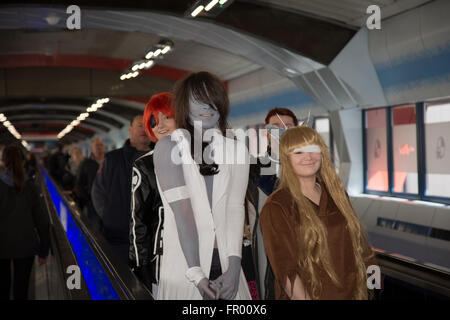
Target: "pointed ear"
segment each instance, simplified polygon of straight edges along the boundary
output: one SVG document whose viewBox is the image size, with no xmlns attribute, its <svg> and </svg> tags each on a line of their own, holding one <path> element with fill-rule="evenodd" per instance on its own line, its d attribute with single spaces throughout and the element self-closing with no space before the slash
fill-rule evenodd
<svg viewBox="0 0 450 320">
<path fill-rule="evenodd" d="M 310 122 L 311 111 L 309 109 L 308 113 L 308 117 L 304 120 L 300 122 L 299 122 L 298 126 L 307 126 L 312 128 L 312 127 L 309 122 Z"/>
<path fill-rule="evenodd" d="M 306 121 L 306 125 L 311 127 L 309 123 L 310 122 L 310 118 L 311 112 L 312 111 L 308 110 L 308 116 Z"/>
</svg>

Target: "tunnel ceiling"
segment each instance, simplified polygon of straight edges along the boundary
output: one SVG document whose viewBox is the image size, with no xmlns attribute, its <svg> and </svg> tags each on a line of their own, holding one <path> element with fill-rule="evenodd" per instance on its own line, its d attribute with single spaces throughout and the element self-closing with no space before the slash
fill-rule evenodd
<svg viewBox="0 0 450 320">
<path fill-rule="evenodd" d="M 82 10 L 82 19 L 89 22 L 87 27 L 77 31 L 68 31 L 62 22 L 55 26 L 49 26 L 45 19 L 54 10 L 59 13 L 69 5 L 66 1 L 40 0 L 21 5 L 13 4 L 0 6 L 0 110 L 9 118 L 19 132 L 26 131 L 29 136 L 45 136 L 45 127 L 49 136 L 61 129 L 98 98 L 109 97 L 113 100 L 85 122 L 85 126 L 71 132 L 65 138 L 65 142 L 77 141 L 95 134 L 124 126 L 135 115 L 142 112 L 145 103 L 151 95 L 164 91 L 170 91 L 176 81 L 193 71 L 205 70 L 216 74 L 225 82 L 265 67 L 275 72 L 285 73 L 286 66 L 295 65 L 301 73 L 320 68 L 330 63 L 364 23 L 366 5 L 357 0 L 338 1 L 330 0 L 313 1 L 299 0 L 236 0 L 215 18 L 182 19 L 193 1 L 180 0 L 108 1 L 76 1 Z M 120 82 L 119 77 L 133 62 L 142 58 L 150 47 L 169 34 L 175 45 L 174 50 L 137 78 Z M 429 1 L 411 1 L 377 0 L 370 3 L 380 5 L 387 15 L 393 15 Z M 14 139 L 5 128 L 0 127 L 0 145 Z M 143 22 L 148 22 L 149 26 L 143 27 Z"/>
</svg>

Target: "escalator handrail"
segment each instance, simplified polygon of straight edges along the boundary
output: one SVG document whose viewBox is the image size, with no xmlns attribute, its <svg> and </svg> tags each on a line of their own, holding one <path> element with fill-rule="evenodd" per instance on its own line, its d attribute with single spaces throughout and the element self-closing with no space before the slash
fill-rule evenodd
<svg viewBox="0 0 450 320">
<path fill-rule="evenodd" d="M 123 263 L 105 239 L 102 234 L 95 229 L 87 218 L 81 214 L 79 209 L 71 198 L 64 193 L 51 177 L 47 173 L 47 177 L 53 182 L 54 186 L 67 207 L 69 213 L 87 240 L 98 260 L 104 269 L 110 281 L 120 298 L 124 300 L 153 300 L 154 298 L 150 291 L 141 283 L 127 265 Z"/>
<path fill-rule="evenodd" d="M 77 265 L 77 260 L 62 224 L 60 222 L 55 208 L 41 172 L 37 169 L 36 176 L 37 180 L 44 199 L 44 204 L 50 220 L 50 227 L 49 229 L 51 241 L 52 251 L 55 258 L 59 277 L 64 282 L 61 283 L 64 299 L 69 300 L 90 300 L 91 296 L 87 288 L 83 275 L 81 275 L 80 284 L 81 282 L 81 289 L 74 290 L 70 290 L 66 284 L 68 276 L 66 272 L 68 266 Z"/>
<path fill-rule="evenodd" d="M 390 276 L 414 286 L 429 290 L 445 296 L 450 297 L 450 273 L 427 265 L 422 264 L 385 253 L 376 252 L 376 258 L 383 274 Z"/>
</svg>

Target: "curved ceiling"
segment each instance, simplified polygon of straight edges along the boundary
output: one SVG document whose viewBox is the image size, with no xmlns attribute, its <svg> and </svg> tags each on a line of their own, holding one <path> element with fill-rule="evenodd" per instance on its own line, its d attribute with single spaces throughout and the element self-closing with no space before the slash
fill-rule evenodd
<svg viewBox="0 0 450 320">
<path fill-rule="evenodd" d="M 192 2 L 183 0 L 105 1 L 77 1 L 82 13 L 81 30 L 68 31 L 65 24 L 67 4 L 62 0 L 28 1 L 27 5 L 4 5 L 0 7 L 0 109 L 11 121 L 20 133 L 25 132 L 33 139 L 43 137 L 45 132 L 50 136 L 59 131 L 98 98 L 110 97 L 111 101 L 64 137 L 64 142 L 71 142 L 123 126 L 135 115 L 142 112 L 145 101 L 153 94 L 164 91 L 170 91 L 175 81 L 194 71 L 205 70 L 216 74 L 225 82 L 262 68 L 289 78 L 323 68 L 332 61 L 353 36 L 360 25 L 359 19 L 364 15 L 364 7 L 356 0 L 341 2 L 329 0 L 312 1 L 294 0 L 236 0 L 217 17 L 190 19 L 184 17 Z M 174 50 L 137 78 L 120 82 L 119 76 L 132 62 L 143 58 L 148 49 L 162 38 L 169 38 L 175 42 Z M 378 0 L 371 1 L 395 12 L 408 9 L 405 1 Z M 0 144 L 14 138 L 1 126 L 0 131 Z M 51 26 L 45 19 L 50 16 L 59 17 L 60 21 Z M 416 6 L 427 1 L 414 0 Z"/>
</svg>

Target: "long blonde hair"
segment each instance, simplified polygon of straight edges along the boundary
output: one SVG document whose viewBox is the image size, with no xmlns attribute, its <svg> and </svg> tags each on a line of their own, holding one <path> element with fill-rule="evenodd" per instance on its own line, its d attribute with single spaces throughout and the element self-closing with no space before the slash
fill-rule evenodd
<svg viewBox="0 0 450 320">
<path fill-rule="evenodd" d="M 342 184 L 331 162 L 328 149 L 320 135 L 314 129 L 304 126 L 288 129 L 280 141 L 280 159 L 282 167 L 279 189 L 283 189 L 289 192 L 295 201 L 300 219 L 300 225 L 297 231 L 297 241 L 299 248 L 299 259 L 298 264 L 302 273 L 308 276 L 309 280 L 304 285 L 311 299 L 318 299 L 321 294 L 322 287 L 317 270 L 324 270 L 338 288 L 343 286 L 336 274 L 331 259 L 327 239 L 327 230 L 317 215 L 313 206 L 303 194 L 300 183 L 290 163 L 289 154 L 296 148 L 312 144 L 318 145 L 321 150 L 321 166 L 316 175 L 317 179 L 323 183 L 340 211 L 347 221 L 347 225 L 352 244 L 357 273 L 356 288 L 354 299 L 367 299 L 367 288 L 366 284 L 367 278 L 366 269 L 363 259 L 364 245 L 366 237 Z"/>
</svg>

